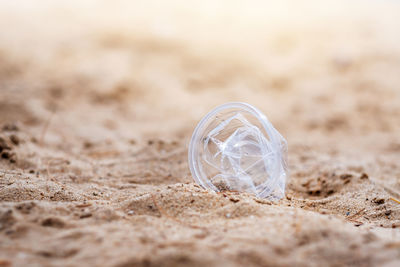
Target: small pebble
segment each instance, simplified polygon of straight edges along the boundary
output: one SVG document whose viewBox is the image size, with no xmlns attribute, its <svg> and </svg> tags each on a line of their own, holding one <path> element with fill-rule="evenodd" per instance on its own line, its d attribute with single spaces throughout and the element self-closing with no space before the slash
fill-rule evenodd
<svg viewBox="0 0 400 267">
<path fill-rule="evenodd" d="M 80 215 L 81 220 L 82 219 L 85 218 L 88 218 L 92 216 L 92 214 L 88 212 L 89 213 L 84 213 Z"/>
<path fill-rule="evenodd" d="M 230 198 L 229 200 L 234 203 L 236 203 L 240 201 L 239 199 L 234 198 Z"/>
<path fill-rule="evenodd" d="M 381 198 L 374 198 L 372 201 L 377 204 L 380 205 L 385 203 L 385 199 Z"/>
<path fill-rule="evenodd" d="M 13 134 L 13 135 L 10 136 L 10 141 L 15 145 L 19 145 L 20 141 L 21 140 L 17 137 L 19 136 L 17 136 Z"/>
</svg>

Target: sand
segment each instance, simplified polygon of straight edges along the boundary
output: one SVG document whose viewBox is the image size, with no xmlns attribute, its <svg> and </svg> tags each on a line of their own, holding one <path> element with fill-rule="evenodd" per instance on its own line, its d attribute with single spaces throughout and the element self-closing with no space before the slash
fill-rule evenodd
<svg viewBox="0 0 400 267">
<path fill-rule="evenodd" d="M 137 3 L 130 1 L 40 1 L 3 1 L 0 7 L 0 266 L 344 266 L 400 266 L 400 184 L 400 4 L 395 1 L 330 2 L 306 1 L 281 1 L 269 4 L 251 1 L 246 4 L 206 1 L 200 2 Z M 285 198 L 277 202 L 270 202 L 248 194 L 231 192 L 217 193 L 208 192 L 194 183 L 187 163 L 187 149 L 193 129 L 204 114 L 214 107 L 229 101 L 247 102 L 259 108 L 288 141 L 290 174 Z"/>
</svg>

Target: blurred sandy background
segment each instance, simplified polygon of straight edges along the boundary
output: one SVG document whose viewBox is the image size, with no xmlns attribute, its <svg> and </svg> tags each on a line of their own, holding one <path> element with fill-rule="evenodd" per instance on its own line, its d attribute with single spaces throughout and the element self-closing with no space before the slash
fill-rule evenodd
<svg viewBox="0 0 400 267">
<path fill-rule="evenodd" d="M 400 4 L 396 1 L 49 1 L 3 1 L 0 7 L 0 266 L 343 266 L 397 266 L 400 262 L 400 181 Z M 206 192 L 193 183 L 187 163 L 187 146 L 194 128 L 203 115 L 215 106 L 230 101 L 247 102 L 261 109 L 288 141 L 291 178 L 287 187 L 287 197 L 275 204 L 244 194 Z"/>
</svg>

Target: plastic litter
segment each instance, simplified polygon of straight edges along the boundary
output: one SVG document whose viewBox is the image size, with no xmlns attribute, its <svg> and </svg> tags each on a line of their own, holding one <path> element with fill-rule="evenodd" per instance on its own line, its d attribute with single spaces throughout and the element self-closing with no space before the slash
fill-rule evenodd
<svg viewBox="0 0 400 267">
<path fill-rule="evenodd" d="M 229 191 L 247 192 L 254 194 L 258 197 L 273 200 L 281 199 L 285 193 L 285 186 L 288 174 L 287 157 L 287 144 L 285 140 L 269 121 L 265 115 L 256 108 L 246 103 L 237 102 L 233 103 L 227 103 L 217 107 L 207 114 L 198 124 L 193 133 L 189 147 L 188 159 L 191 172 L 195 181 L 203 187 L 216 192 Z"/>
</svg>

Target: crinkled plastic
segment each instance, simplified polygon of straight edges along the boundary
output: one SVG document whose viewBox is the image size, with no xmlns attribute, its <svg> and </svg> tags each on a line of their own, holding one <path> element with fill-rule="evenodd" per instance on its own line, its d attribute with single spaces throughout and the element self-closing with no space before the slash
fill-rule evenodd
<svg viewBox="0 0 400 267">
<path fill-rule="evenodd" d="M 254 194 L 258 197 L 273 200 L 282 198 L 285 193 L 285 186 L 288 174 L 287 157 L 287 143 L 281 135 L 272 125 L 264 114 L 254 107 L 246 103 L 237 102 L 235 103 L 227 103 L 217 107 L 207 114 L 199 123 L 193 133 L 189 148 L 188 158 L 191 172 L 194 180 L 204 188 L 218 192 L 223 191 L 231 191 L 246 192 Z"/>
</svg>

